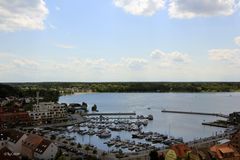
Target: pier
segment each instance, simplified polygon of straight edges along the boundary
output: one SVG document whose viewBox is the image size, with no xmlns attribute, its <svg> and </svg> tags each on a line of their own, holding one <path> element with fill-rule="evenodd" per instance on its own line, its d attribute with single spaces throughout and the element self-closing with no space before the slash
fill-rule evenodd
<svg viewBox="0 0 240 160">
<path fill-rule="evenodd" d="M 230 118 L 228 117 L 230 116 L 226 115 L 219 113 L 208 113 L 204 112 L 206 113 L 202 112 L 194 112 L 188 111 L 190 112 L 186 111 L 181 111 L 167 110 L 165 110 L 165 109 L 161 111 L 164 113 L 170 113 L 185 114 L 191 114 L 200 115 L 215 116 L 225 118 Z"/>
<path fill-rule="evenodd" d="M 134 116 L 137 114 L 134 112 L 123 112 L 115 113 L 117 112 L 112 113 L 108 112 L 110 113 L 106 113 L 102 112 L 104 113 L 89 113 L 85 115 L 90 116 L 128 116 L 126 115 L 130 116 Z"/>
</svg>

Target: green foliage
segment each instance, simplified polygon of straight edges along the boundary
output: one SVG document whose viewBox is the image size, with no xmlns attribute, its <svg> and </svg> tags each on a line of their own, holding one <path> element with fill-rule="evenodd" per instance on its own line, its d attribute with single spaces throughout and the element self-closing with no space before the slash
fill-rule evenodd
<svg viewBox="0 0 240 160">
<path fill-rule="evenodd" d="M 155 150 L 151 151 L 150 152 L 149 154 L 150 160 L 158 160 L 158 152 Z"/>
<path fill-rule="evenodd" d="M 9 96 L 13 96 L 18 97 L 20 93 L 20 90 L 17 88 L 10 86 L 11 85 L 0 84 L 0 98 L 8 97 Z"/>
<path fill-rule="evenodd" d="M 77 145 L 77 148 L 82 148 L 81 144 L 79 142 Z"/>
<path fill-rule="evenodd" d="M 85 148 L 86 151 L 90 150 L 90 148 L 91 147 L 87 146 Z"/>
<path fill-rule="evenodd" d="M 95 103 L 92 107 L 92 111 L 97 111 L 97 105 Z"/>
<path fill-rule="evenodd" d="M 95 148 L 93 151 L 93 154 L 97 154 L 97 150 Z"/>
<path fill-rule="evenodd" d="M 103 82 L 99 83 L 93 82 L 95 83 L 67 82 L 51 82 L 47 83 L 10 83 L 11 86 L 7 86 L 7 89 L 1 87 L 6 85 L 0 85 L 0 91 L 0 95 L 17 95 L 26 96 L 30 96 L 35 97 L 37 91 L 39 91 L 41 96 L 45 98 L 45 101 L 57 101 L 60 94 L 68 94 L 74 92 L 86 92 L 90 91 L 95 92 L 225 92 L 240 91 L 240 82 Z M 87 108 L 87 104 L 83 103 L 83 106 Z M 19 92 L 20 89 L 20 94 Z"/>
<path fill-rule="evenodd" d="M 39 92 L 40 97 L 43 97 L 43 101 L 50 101 L 57 102 L 60 95 L 59 91 L 50 87 L 51 88 L 45 87 L 47 88 L 41 88 L 40 86 L 36 87 L 31 86 L 27 87 L 23 87 L 25 86 L 24 82 L 22 85 L 22 83 L 18 85 L 14 84 L 9 85 L 7 84 L 0 84 L 0 98 L 2 98 L 10 96 L 19 97 L 19 98 L 26 97 L 36 97 L 36 92 Z M 28 84 L 27 82 L 26 84 Z M 28 105 L 27 107 L 29 107 Z"/>
<path fill-rule="evenodd" d="M 51 135 L 50 139 L 53 140 L 57 139 L 56 138 L 56 135 Z"/>
</svg>

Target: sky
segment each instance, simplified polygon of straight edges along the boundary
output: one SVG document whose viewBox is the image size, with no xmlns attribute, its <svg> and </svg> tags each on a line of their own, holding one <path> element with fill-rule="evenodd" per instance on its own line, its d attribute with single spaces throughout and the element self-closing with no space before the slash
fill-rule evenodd
<svg viewBox="0 0 240 160">
<path fill-rule="evenodd" d="M 66 81 L 73 82 L 144 81 L 240 81 L 240 0 L 100 0 L 89 0 L 85 1 L 75 0 L 10 0 L 0 0 L 0 82 L 37 82 Z"/>
</svg>

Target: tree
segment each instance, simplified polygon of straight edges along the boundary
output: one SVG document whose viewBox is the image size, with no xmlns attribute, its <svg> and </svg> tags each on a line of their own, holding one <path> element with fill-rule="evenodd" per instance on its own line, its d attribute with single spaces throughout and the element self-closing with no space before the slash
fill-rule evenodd
<svg viewBox="0 0 240 160">
<path fill-rule="evenodd" d="M 97 105 L 95 103 L 92 107 L 92 111 L 97 111 Z"/>
<path fill-rule="evenodd" d="M 155 150 L 154 150 L 149 153 L 150 159 L 151 160 L 158 160 L 158 152 Z"/>
<path fill-rule="evenodd" d="M 94 149 L 93 152 L 93 154 L 97 154 L 97 149 Z"/>
<path fill-rule="evenodd" d="M 82 148 L 81 144 L 79 142 L 77 145 L 77 148 Z"/>
<path fill-rule="evenodd" d="M 56 135 L 51 135 L 50 139 L 53 140 L 57 139 L 56 138 Z"/>
</svg>

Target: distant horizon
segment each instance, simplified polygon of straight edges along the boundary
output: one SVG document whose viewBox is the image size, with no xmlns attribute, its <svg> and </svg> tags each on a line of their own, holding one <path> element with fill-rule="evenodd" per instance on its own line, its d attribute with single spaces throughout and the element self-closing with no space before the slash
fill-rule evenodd
<svg viewBox="0 0 240 160">
<path fill-rule="evenodd" d="M 240 83 L 240 81 L 40 81 L 36 82 L 38 81 L 33 82 L 28 81 L 24 82 L 0 82 L 0 84 L 22 83 Z"/>
</svg>

